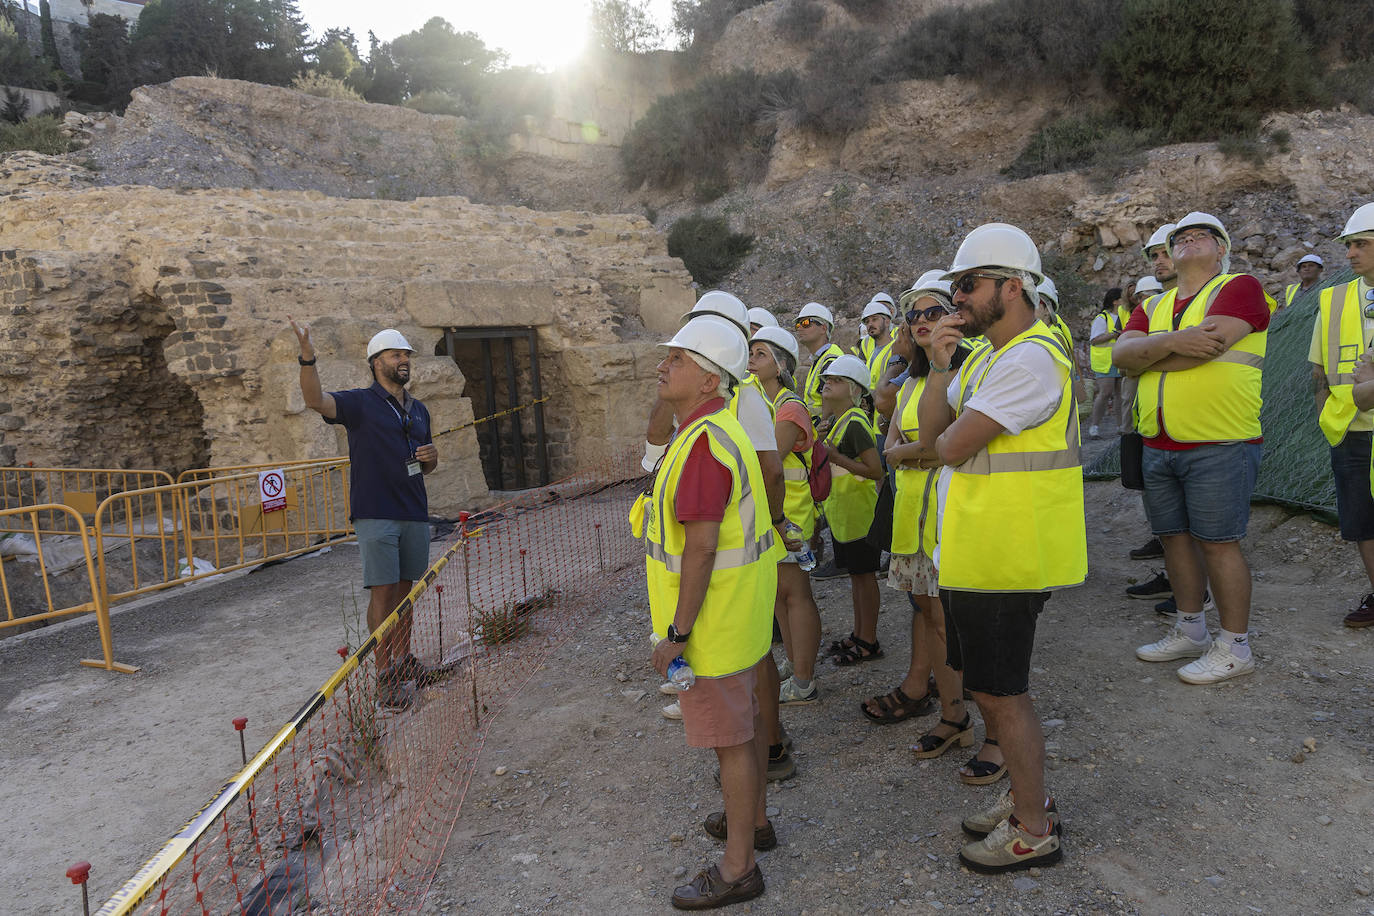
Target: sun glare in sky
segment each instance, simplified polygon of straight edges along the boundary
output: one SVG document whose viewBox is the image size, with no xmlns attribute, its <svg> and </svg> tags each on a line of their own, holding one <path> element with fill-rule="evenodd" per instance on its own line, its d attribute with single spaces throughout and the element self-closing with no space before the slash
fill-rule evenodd
<svg viewBox="0 0 1374 916">
<path fill-rule="evenodd" d="M 350 28 L 358 38 L 360 50 L 366 55 L 369 29 L 383 42 L 417 29 L 434 16 L 442 17 L 460 31 L 476 32 L 489 47 L 506 50 L 511 65 L 534 65 L 550 71 L 576 60 L 587 44 L 590 0 L 461 0 L 452 3 L 441 0 L 394 0 L 385 3 L 365 0 L 297 0 L 297 6 L 315 38 L 331 27 Z M 652 9 L 661 23 L 669 21 L 671 0 L 653 0 Z"/>
</svg>

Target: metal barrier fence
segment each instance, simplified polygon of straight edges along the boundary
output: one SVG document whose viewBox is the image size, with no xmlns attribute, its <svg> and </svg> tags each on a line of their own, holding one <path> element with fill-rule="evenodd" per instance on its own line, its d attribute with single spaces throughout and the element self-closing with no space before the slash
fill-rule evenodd
<svg viewBox="0 0 1374 916">
<path fill-rule="evenodd" d="M 349 463 L 348 455 L 335 457 L 292 460 L 261 464 L 250 464 L 187 469 L 179 473 L 175 481 L 179 484 L 198 480 L 202 481 L 214 478 L 245 473 L 287 468 L 304 465 L 326 463 Z"/>
<path fill-rule="evenodd" d="M 161 470 L 27 467 L 2 467 L 0 471 L 0 509 L 36 506 L 40 504 L 58 505 L 75 510 L 72 514 L 49 508 L 39 515 L 39 534 L 77 534 L 86 529 L 83 517 L 93 516 L 102 500 L 114 493 L 173 483 L 171 475 Z M 18 529 L 14 528 L 13 516 L 0 516 L 0 531 L 28 530 L 28 526 Z"/>
<path fill-rule="evenodd" d="M 452 542 L 388 620 L 347 659 L 291 720 L 146 865 L 102 906 L 100 914 L 179 914 L 308 912 L 371 913 L 420 910 L 456 819 L 492 719 L 593 606 L 619 592 L 615 582 L 641 554 L 625 519 L 637 488 L 637 456 L 624 456 L 474 517 L 466 518 Z"/>
<path fill-rule="evenodd" d="M 69 505 L 39 504 L 0 510 L 0 529 L 10 533 L 2 539 L 7 542 L 19 537 L 28 538 L 21 552 L 11 543 L 0 544 L 0 588 L 5 602 L 5 618 L 0 620 L 0 629 L 36 623 L 84 612 L 96 612 L 103 659 L 82 659 L 83 665 L 127 672 L 137 669 L 114 662 L 108 606 L 99 603 L 100 592 L 88 533 L 80 514 Z M 55 519 L 65 517 L 75 534 L 53 536 L 45 543 L 45 532 L 39 519 Z M 13 612 L 17 597 L 27 606 L 46 607 L 43 611 L 19 617 Z M 85 573 L 85 578 L 56 580 L 58 575 L 79 568 Z M 16 575 L 18 564 L 33 563 L 37 575 Z M 63 548 L 73 544 L 79 538 L 79 551 Z"/>
</svg>

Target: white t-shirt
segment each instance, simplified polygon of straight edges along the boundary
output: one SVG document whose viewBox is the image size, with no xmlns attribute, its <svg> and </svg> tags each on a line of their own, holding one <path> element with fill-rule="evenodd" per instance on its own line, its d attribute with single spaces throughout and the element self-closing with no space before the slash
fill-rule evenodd
<svg viewBox="0 0 1374 916">
<path fill-rule="evenodd" d="M 1101 335 L 1106 334 L 1108 330 L 1107 319 L 1105 314 L 1099 314 L 1093 321 L 1091 326 L 1089 340 L 1090 343 Z"/>
<path fill-rule="evenodd" d="M 1041 344 L 1024 342 L 1001 354 L 967 404 L 964 409 L 978 411 L 998 423 L 1012 436 L 1049 420 L 1057 410 L 1064 395 L 1064 381 L 1068 371 L 1060 366 Z M 941 467 L 938 483 L 937 523 L 941 534 L 948 491 L 954 467 Z M 952 409 L 958 409 L 959 382 L 957 374 L 951 381 L 947 391 L 947 401 Z M 937 541 L 935 564 L 938 569 L 940 548 Z"/>
<path fill-rule="evenodd" d="M 767 403 L 761 393 L 751 385 L 741 388 L 738 409 L 738 419 L 756 452 L 777 451 L 777 443 L 772 416 Z"/>
</svg>

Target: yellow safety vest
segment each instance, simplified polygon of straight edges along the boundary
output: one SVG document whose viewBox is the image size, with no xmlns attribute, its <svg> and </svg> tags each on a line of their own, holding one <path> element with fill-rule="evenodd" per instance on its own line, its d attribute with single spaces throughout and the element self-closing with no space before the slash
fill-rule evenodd
<svg viewBox="0 0 1374 916">
<path fill-rule="evenodd" d="M 816 520 L 816 506 L 811 494 L 809 479 L 809 450 L 804 454 L 793 451 L 782 457 L 784 485 L 784 515 L 802 529 L 803 538 L 809 540 L 814 533 Z M 792 392 L 783 387 L 770 406 L 776 419 L 777 410 L 786 400 L 802 401 Z M 814 430 L 803 430 L 814 436 Z"/>
<path fill-rule="evenodd" d="M 865 356 L 865 361 L 870 373 L 871 381 L 870 392 L 876 390 L 880 379 L 891 355 L 892 348 L 895 341 L 890 339 L 888 343 L 879 348 L 873 349 Z"/>
<path fill-rule="evenodd" d="M 867 362 L 873 351 L 875 343 L 872 337 L 866 335 L 861 338 L 857 347 L 851 349 L 853 354 L 858 356 Z"/>
<path fill-rule="evenodd" d="M 758 391 L 765 404 L 769 404 L 771 409 L 771 402 L 767 394 L 763 389 L 762 385 L 753 373 L 748 373 L 740 383 L 736 385 L 729 404 L 730 411 L 738 420 L 740 399 L 743 391 L 746 387 L 751 387 Z"/>
<path fill-rule="evenodd" d="M 824 514 L 829 523 L 834 539 L 839 542 L 852 542 L 865 537 L 872 524 L 877 498 L 876 481 L 850 473 L 832 461 L 830 465 L 832 477 L 830 494 L 823 503 Z M 847 427 L 852 423 L 859 423 L 876 440 L 876 434 L 870 421 L 862 409 L 853 406 L 838 418 L 824 440 L 831 451 L 836 451 Z"/>
<path fill-rule="evenodd" d="M 1319 417 L 1319 425 L 1329 444 L 1336 447 L 1343 439 L 1358 411 L 1353 401 L 1354 370 L 1366 347 L 1358 279 L 1321 291 L 1317 321 L 1321 336 L 1322 365 L 1330 391 Z"/>
<path fill-rule="evenodd" d="M 641 498 L 636 505 L 642 507 L 647 580 L 654 633 L 663 636 L 674 619 L 678 601 L 686 527 L 675 517 L 675 497 L 684 464 L 698 438 L 706 436 L 713 457 L 730 471 L 733 484 L 721 527 L 707 592 L 682 655 L 698 676 L 719 677 L 750 669 L 769 650 L 778 561 L 785 552 L 771 528 L 760 466 L 755 452 L 738 420 L 726 409 L 695 419 L 675 435 L 665 454 L 650 496 Z"/>
<path fill-rule="evenodd" d="M 937 496 L 938 471 L 934 470 L 896 466 L 895 471 L 896 490 L 894 498 L 891 553 L 902 555 L 921 553 L 933 559 L 937 540 L 938 507 Z M 904 442 L 917 442 L 919 437 L 918 405 L 927 381 L 927 377 L 909 377 L 899 392 L 893 422 L 898 423 Z"/>
<path fill-rule="evenodd" d="M 1071 391 L 1071 363 L 1060 342 L 1038 321 L 997 351 L 989 345 L 977 349 L 965 362 L 958 375 L 960 410 L 977 391 L 996 362 L 1016 346 L 1042 346 L 1062 370 L 1061 396 L 1054 414 L 1046 422 L 1013 435 L 1003 432 L 970 459 L 952 469 L 939 537 L 940 547 L 939 585 L 943 588 L 984 592 L 1035 592 L 1080 585 L 1087 572 L 1086 536 L 1077 406 Z"/>
<path fill-rule="evenodd" d="M 1147 438 L 1165 434 L 1175 442 L 1239 442 L 1260 438 L 1261 376 L 1267 345 L 1267 331 L 1253 331 L 1215 359 L 1190 369 L 1164 372 L 1148 371 L 1140 376 L 1137 398 L 1138 431 Z M 1200 325 L 1221 289 L 1240 274 L 1219 274 L 1200 289 L 1180 318 L 1178 330 Z M 1173 318 L 1177 290 L 1171 290 L 1144 303 L 1149 320 L 1149 334 L 1174 331 Z M 1271 312 L 1276 303 L 1265 294 Z"/>
<path fill-rule="evenodd" d="M 1090 343 L 1090 364 L 1094 373 L 1105 374 L 1112 369 L 1111 354 L 1114 342 L 1100 345 Z M 1129 313 L 1124 314 L 1121 308 L 1109 311 L 1104 309 L 1100 314 L 1106 318 L 1108 333 L 1119 331 L 1123 329 L 1129 320 Z"/>
<path fill-rule="evenodd" d="M 1074 348 L 1074 343 L 1071 330 L 1065 321 L 1057 313 L 1052 315 L 1052 322 L 1049 327 L 1060 339 L 1070 357 L 1071 365 Z"/>
<path fill-rule="evenodd" d="M 828 343 L 823 349 L 816 354 L 807 375 L 804 389 L 801 396 L 809 414 L 814 418 L 819 417 L 821 412 L 821 387 L 822 381 L 821 372 L 836 358 L 843 354 L 841 349 L 833 343 Z"/>
</svg>

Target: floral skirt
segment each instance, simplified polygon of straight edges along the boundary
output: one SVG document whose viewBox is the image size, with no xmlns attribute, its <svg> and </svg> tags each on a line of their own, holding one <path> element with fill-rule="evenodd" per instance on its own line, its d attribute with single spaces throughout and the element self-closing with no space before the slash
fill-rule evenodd
<svg viewBox="0 0 1374 916">
<path fill-rule="evenodd" d="M 939 592 L 937 571 L 932 560 L 923 553 L 906 555 L 891 554 L 887 580 L 888 587 L 918 595 L 938 597 Z"/>
</svg>

